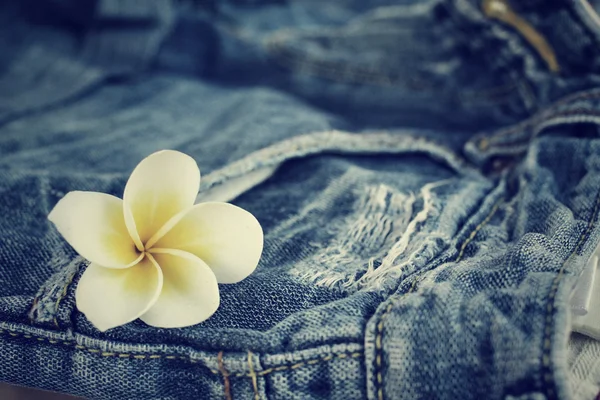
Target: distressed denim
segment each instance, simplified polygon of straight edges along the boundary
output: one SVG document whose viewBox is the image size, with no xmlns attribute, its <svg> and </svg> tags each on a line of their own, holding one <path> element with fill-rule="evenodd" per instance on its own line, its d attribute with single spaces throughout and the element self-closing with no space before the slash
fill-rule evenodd
<svg viewBox="0 0 600 400">
<path fill-rule="evenodd" d="M 590 398 L 599 388 L 598 345 L 577 334 L 571 340 L 569 297 L 574 284 L 600 239 L 600 75 L 600 27 L 592 5 L 581 0 L 513 0 L 512 9 L 547 41 L 561 70 L 556 73 L 522 32 L 483 13 L 480 0 L 269 1 L 61 0 L 43 2 L 28 1 L 0 4 L 0 376 L 1 381 L 100 399 L 523 399 Z M 159 329 L 137 321 L 101 333 L 76 309 L 74 291 L 87 263 L 71 249 L 45 217 L 60 198 L 71 190 L 92 190 L 121 196 L 128 175 L 142 158 L 160 149 L 177 149 L 196 158 L 203 175 L 198 200 L 229 200 L 255 214 L 265 232 L 264 254 L 255 273 L 238 284 L 220 285 L 221 307 L 202 324 L 178 329 Z"/>
</svg>

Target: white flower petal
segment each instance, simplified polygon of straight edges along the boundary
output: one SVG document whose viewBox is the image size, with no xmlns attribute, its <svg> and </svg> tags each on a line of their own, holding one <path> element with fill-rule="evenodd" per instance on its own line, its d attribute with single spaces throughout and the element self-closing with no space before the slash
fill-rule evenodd
<svg viewBox="0 0 600 400">
<path fill-rule="evenodd" d="M 155 327 L 174 328 L 195 325 L 209 318 L 217 309 L 219 305 L 219 291 L 216 278 L 211 270 L 202 260 L 191 254 L 181 251 L 167 249 L 160 253 L 153 253 L 152 255 L 160 266 L 163 273 L 163 288 L 157 301 L 140 319 L 146 323 Z"/>
<path fill-rule="evenodd" d="M 263 233 L 260 224 L 252 214 L 236 206 L 226 203 L 208 202 L 196 205 L 189 211 L 161 238 L 155 243 L 154 248 L 165 248 L 182 250 L 193 254 L 200 258 L 212 269 L 219 283 L 237 283 L 253 272 L 257 265 L 263 249 Z"/>
<path fill-rule="evenodd" d="M 141 161 L 132 173 L 126 185 L 124 193 L 124 202 L 131 212 L 132 219 L 126 218 L 127 227 L 133 239 L 138 235 L 142 243 L 146 243 L 157 230 L 174 215 L 192 206 L 198 193 L 200 182 L 200 172 L 196 163 L 191 157 L 176 151 L 167 150 L 154 153 Z M 125 208 L 124 212 L 127 217 L 128 212 Z"/>
<path fill-rule="evenodd" d="M 156 301 L 161 291 L 163 279 L 161 269 L 146 256 L 141 262 L 127 269 L 109 269 L 93 263 L 89 265 L 80 279 L 76 292 L 76 300 L 77 308 L 101 331 L 125 324 L 136 319 L 147 311 Z"/>
<path fill-rule="evenodd" d="M 111 268 L 125 268 L 139 261 L 141 255 L 137 252 L 126 227 L 123 215 L 123 201 L 116 197 L 103 193 L 75 191 L 66 194 L 56 205 L 48 217 L 68 243 L 82 256 L 92 262 Z"/>
<path fill-rule="evenodd" d="M 128 231 L 132 240 L 139 252 L 144 252 L 144 245 L 141 240 L 137 230 L 136 224 L 132 213 L 130 209 L 124 201 L 123 204 L 123 211 L 126 228 Z"/>
</svg>

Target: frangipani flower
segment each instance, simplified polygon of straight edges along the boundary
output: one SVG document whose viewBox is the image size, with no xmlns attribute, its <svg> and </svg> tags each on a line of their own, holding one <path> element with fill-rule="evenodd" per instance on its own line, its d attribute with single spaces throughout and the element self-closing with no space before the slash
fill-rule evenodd
<svg viewBox="0 0 600 400">
<path fill-rule="evenodd" d="M 228 203 L 210 202 L 194 205 L 200 183 L 200 174 L 197 164 L 191 157 L 177 151 L 159 151 L 142 160 L 132 173 L 125 187 L 123 200 L 104 193 L 76 191 L 68 193 L 56 205 L 48 217 L 71 246 L 90 263 L 79 281 L 76 293 L 76 306 L 101 332 L 139 318 L 151 326 L 172 328 L 197 324 L 209 318 L 219 307 L 219 292 L 217 283 L 232 283 L 239 282 L 253 272 L 261 256 L 263 245 L 262 227 L 251 213 Z"/>
</svg>

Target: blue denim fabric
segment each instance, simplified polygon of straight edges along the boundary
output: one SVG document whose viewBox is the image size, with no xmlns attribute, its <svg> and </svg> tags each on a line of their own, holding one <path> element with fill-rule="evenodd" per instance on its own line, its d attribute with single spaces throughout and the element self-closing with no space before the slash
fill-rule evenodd
<svg viewBox="0 0 600 400">
<path fill-rule="evenodd" d="M 569 294 L 600 237 L 600 89 L 600 29 L 591 7 L 582 1 L 521 1 L 512 8 L 547 39 L 562 70 L 552 73 L 533 46 L 514 28 L 485 16 L 477 0 L 280 1 L 56 0 L 42 3 L 31 0 L 0 4 L 0 314 L 0 381 L 59 391 L 97 399 L 443 399 L 547 399 L 576 397 L 568 367 Z M 180 150 L 196 158 L 203 175 L 199 199 L 226 197 L 255 215 L 265 229 L 265 251 L 256 272 L 239 284 L 221 286 L 221 306 L 215 315 L 200 325 L 178 329 L 157 329 L 138 321 L 100 333 L 75 307 L 74 290 L 86 266 L 45 218 L 56 202 L 70 190 L 93 190 L 121 196 L 129 173 L 144 156 L 165 148 Z M 241 180 L 246 183 L 243 193 L 228 188 Z"/>
</svg>

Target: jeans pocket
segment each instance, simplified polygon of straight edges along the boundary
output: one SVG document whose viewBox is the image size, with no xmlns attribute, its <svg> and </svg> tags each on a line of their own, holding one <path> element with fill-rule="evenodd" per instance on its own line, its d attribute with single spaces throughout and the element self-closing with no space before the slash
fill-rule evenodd
<svg viewBox="0 0 600 400">
<path fill-rule="evenodd" d="M 265 235 L 264 253 L 256 271 L 245 280 L 233 285 L 220 285 L 221 306 L 213 316 L 201 324 L 174 330 L 155 329 L 138 320 L 100 334 L 75 307 L 75 292 L 78 279 L 85 269 L 85 260 L 72 256 L 65 258 L 63 268 L 48 279 L 39 292 L 31 314 L 34 322 L 60 329 L 69 329 L 91 337 L 138 343 L 167 343 L 184 342 L 203 349 L 277 351 L 321 345 L 341 337 L 358 339 L 365 319 L 356 315 L 357 310 L 366 314 L 408 276 L 421 269 L 453 243 L 453 238 L 493 185 L 448 148 L 405 131 L 350 133 L 336 130 L 303 135 L 271 145 L 210 173 L 203 178 L 199 200 L 229 200 L 253 213 L 262 224 Z M 107 191 L 117 192 L 123 182 L 118 178 Z M 228 185 L 250 176 L 245 185 Z M 104 188 L 97 181 L 95 191 Z M 342 331 L 336 325 L 349 324 Z M 308 333 L 315 329 L 320 333 L 316 336 Z M 252 179 L 258 171 L 260 179 Z M 341 306 L 345 311 L 334 312 Z"/>
</svg>

